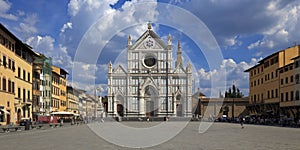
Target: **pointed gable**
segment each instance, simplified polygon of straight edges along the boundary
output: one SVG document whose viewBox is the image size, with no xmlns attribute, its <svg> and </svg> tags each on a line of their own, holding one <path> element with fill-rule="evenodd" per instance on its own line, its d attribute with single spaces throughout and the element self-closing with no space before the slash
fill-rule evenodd
<svg viewBox="0 0 300 150">
<path fill-rule="evenodd" d="M 145 43 L 143 42 L 149 38 L 149 37 L 153 39 L 156 43 L 153 48 L 154 49 L 167 49 L 167 46 L 164 41 L 162 41 L 158 35 L 153 31 L 152 30 L 148 30 L 144 32 L 130 48 L 131 49 L 146 49 L 146 48 L 143 43 Z"/>
<path fill-rule="evenodd" d="M 114 69 L 113 73 L 116 74 L 126 74 L 126 72 L 124 68 L 120 65 L 117 65 L 119 66 L 115 69 Z"/>
<path fill-rule="evenodd" d="M 185 74 L 186 72 L 182 65 L 177 65 L 174 71 L 174 74 L 178 73 L 179 74 Z"/>
<path fill-rule="evenodd" d="M 142 89 L 144 89 L 147 85 L 151 85 L 156 88 L 157 88 L 157 86 L 152 77 L 147 77 L 144 81 L 144 83 L 142 85 Z"/>
</svg>

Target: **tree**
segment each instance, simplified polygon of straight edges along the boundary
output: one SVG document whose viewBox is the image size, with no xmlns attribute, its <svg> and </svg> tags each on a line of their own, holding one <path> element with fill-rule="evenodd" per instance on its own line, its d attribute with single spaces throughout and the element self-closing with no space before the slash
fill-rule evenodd
<svg viewBox="0 0 300 150">
<path fill-rule="evenodd" d="M 232 88 L 229 88 L 228 91 L 225 91 L 225 98 L 242 98 L 244 96 L 241 91 L 237 88 L 236 87 L 233 83 Z"/>
</svg>

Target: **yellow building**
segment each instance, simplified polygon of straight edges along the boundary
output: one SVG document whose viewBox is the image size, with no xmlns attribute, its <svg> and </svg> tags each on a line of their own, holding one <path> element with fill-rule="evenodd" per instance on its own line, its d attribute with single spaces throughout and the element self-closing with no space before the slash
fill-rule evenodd
<svg viewBox="0 0 300 150">
<path fill-rule="evenodd" d="M 63 69 L 55 66 L 52 66 L 52 112 L 62 111 L 66 111 L 67 109 L 67 97 L 66 93 L 67 89 L 66 82 L 66 77 L 68 73 Z"/>
<path fill-rule="evenodd" d="M 283 107 L 291 106 L 292 103 L 286 102 L 282 99 L 292 99 L 293 96 L 295 92 L 291 89 L 295 89 L 294 76 L 293 66 L 294 66 L 294 58 L 299 56 L 300 50 L 300 46 L 299 45 L 276 52 L 272 54 L 261 60 L 258 64 L 247 70 L 244 72 L 249 72 L 250 81 L 249 79 L 250 90 L 249 94 L 250 100 L 249 102 L 250 104 L 248 108 L 252 114 L 256 114 L 268 116 L 274 116 L 278 117 L 281 115 L 285 115 L 287 111 Z"/>
<path fill-rule="evenodd" d="M 0 97 L 1 119 L 0 123 L 3 124 L 14 123 L 18 123 L 23 118 L 32 118 L 32 67 L 33 57 L 35 54 L 30 47 L 22 42 L 9 31 L 0 23 L 0 43 L 1 57 L 0 76 L 1 86 Z"/>
<path fill-rule="evenodd" d="M 77 90 L 70 86 L 67 86 L 67 111 L 70 112 L 77 114 L 79 114 L 79 92 Z"/>
</svg>

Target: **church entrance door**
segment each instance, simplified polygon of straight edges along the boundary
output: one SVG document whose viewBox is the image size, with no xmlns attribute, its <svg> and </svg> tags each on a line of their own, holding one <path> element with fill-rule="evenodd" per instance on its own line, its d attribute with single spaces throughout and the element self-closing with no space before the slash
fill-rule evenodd
<svg viewBox="0 0 300 150">
<path fill-rule="evenodd" d="M 176 107 L 177 107 L 176 110 L 177 111 L 176 114 L 177 117 L 181 117 L 182 115 L 182 104 L 177 104 Z"/>
<path fill-rule="evenodd" d="M 117 112 L 119 116 L 123 117 L 124 115 L 124 110 L 123 112 L 124 108 L 122 104 L 117 104 Z"/>
</svg>

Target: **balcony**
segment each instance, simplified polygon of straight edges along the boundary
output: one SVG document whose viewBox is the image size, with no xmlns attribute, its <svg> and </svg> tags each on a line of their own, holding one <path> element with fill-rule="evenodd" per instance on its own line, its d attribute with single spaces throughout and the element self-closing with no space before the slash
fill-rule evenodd
<svg viewBox="0 0 300 150">
<path fill-rule="evenodd" d="M 24 103 L 23 101 L 22 104 L 25 104 L 29 106 L 32 104 L 32 100 L 31 99 L 27 99 Z"/>
</svg>

